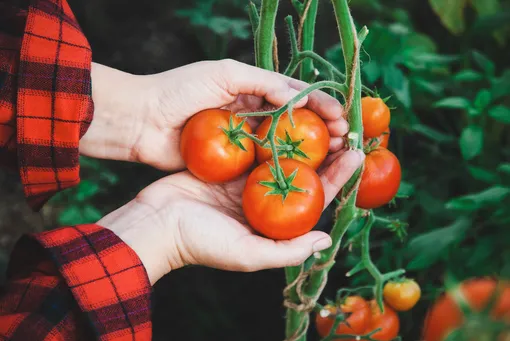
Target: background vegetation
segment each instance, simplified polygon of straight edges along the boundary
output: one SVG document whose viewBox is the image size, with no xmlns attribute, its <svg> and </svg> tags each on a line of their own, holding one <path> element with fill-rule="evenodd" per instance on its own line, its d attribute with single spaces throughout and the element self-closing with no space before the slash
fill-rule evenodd
<svg viewBox="0 0 510 341">
<path fill-rule="evenodd" d="M 412 312 L 401 315 L 403 341 L 418 340 L 426 309 L 442 290 L 445 276 L 459 280 L 473 276 L 492 275 L 510 276 L 510 73 L 508 37 L 510 33 L 510 2 L 501 0 L 438 0 L 420 1 L 398 0 L 351 0 L 353 15 L 359 27 L 366 25 L 371 29 L 362 52 L 362 76 L 365 85 L 375 88 L 385 97 L 391 94 L 392 118 L 390 147 L 402 162 L 404 183 L 395 204 L 381 211 L 380 215 L 409 222 L 408 232 L 403 245 L 390 229 L 374 231 L 372 237 L 373 257 L 381 271 L 404 266 L 423 288 L 423 299 Z M 92 45 L 95 61 L 133 73 L 158 72 L 203 59 L 232 58 L 253 64 L 251 33 L 246 10 L 247 0 L 183 0 L 141 2 L 113 0 L 71 1 L 72 6 Z M 156 285 L 154 301 L 155 311 L 154 340 L 283 340 L 283 313 L 281 290 L 284 285 L 283 270 L 273 270 L 250 274 L 227 273 L 193 266 L 171 273 Z M 92 222 L 130 200 L 142 188 L 165 174 L 143 166 L 82 158 L 83 180 L 80 186 L 55 197 L 44 211 L 45 228 L 63 224 Z M 339 67 L 342 63 L 331 5 L 327 0 L 320 1 L 316 37 L 317 51 Z M 346 248 L 332 271 L 325 297 L 333 298 L 336 288 L 371 280 L 360 275 L 353 284 L 344 277 L 345 271 L 358 262 L 355 255 Z M 281 17 L 276 21 L 281 63 L 288 60 L 288 46 L 283 17 L 293 11 L 290 1 L 281 0 Z M 318 228 L 328 229 L 331 222 L 331 212 L 326 211 Z M 34 231 L 41 228 L 39 219 L 28 222 Z M 13 245 L 7 242 L 1 245 L 7 250 Z M 10 212 L 0 212 L 2 221 Z M 309 339 L 314 340 L 316 335 L 312 329 Z"/>
</svg>

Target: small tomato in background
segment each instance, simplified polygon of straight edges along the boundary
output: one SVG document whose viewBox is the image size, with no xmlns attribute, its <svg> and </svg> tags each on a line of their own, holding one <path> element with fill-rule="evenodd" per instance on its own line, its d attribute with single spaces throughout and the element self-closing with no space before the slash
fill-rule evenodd
<svg viewBox="0 0 510 341">
<path fill-rule="evenodd" d="M 391 118 L 390 111 L 388 107 L 381 98 L 367 97 L 363 97 L 361 101 L 362 109 L 363 130 L 363 134 L 365 138 L 374 138 L 378 137 L 384 133 L 389 127 Z"/>
<path fill-rule="evenodd" d="M 398 311 L 407 311 L 413 308 L 419 300 L 421 296 L 421 290 L 419 285 L 414 280 L 408 279 L 403 279 L 405 280 L 385 283 L 383 295 L 384 295 L 384 299 L 389 306 Z"/>
<path fill-rule="evenodd" d="M 445 340 L 450 332 L 463 325 L 465 318 L 461 310 L 455 301 L 452 296 L 453 292 L 449 292 L 438 298 L 427 314 L 423 334 L 423 341 L 441 341 Z M 486 307 L 498 285 L 497 280 L 489 278 L 474 278 L 461 283 L 459 287 L 453 290 L 460 290 L 472 309 L 479 312 Z M 494 320 L 505 320 L 509 323 L 510 313 L 510 286 L 507 282 L 503 287 L 495 304 L 493 309 L 490 314 Z M 484 324 L 480 325 L 480 333 L 484 334 Z M 478 340 L 475 330 L 473 332 L 473 340 Z M 502 339 L 507 336 L 502 335 Z"/>
<path fill-rule="evenodd" d="M 186 124 L 181 135 L 180 151 L 186 165 L 190 172 L 202 181 L 212 183 L 221 183 L 230 181 L 246 172 L 255 161 L 255 148 L 252 140 L 235 134 L 235 129 L 241 129 L 248 133 L 252 132 L 249 125 L 229 111 L 221 109 L 208 109 L 195 114 Z"/>
<path fill-rule="evenodd" d="M 319 220 L 324 207 L 325 200 L 323 187 L 320 179 L 316 172 L 309 166 L 301 162 L 291 159 L 281 159 L 280 164 L 285 177 L 291 185 L 300 190 L 291 190 L 284 194 L 277 194 L 278 186 L 275 180 L 269 163 L 260 164 L 248 177 L 242 198 L 243 211 L 248 222 L 257 232 L 271 239 L 284 240 L 295 238 L 309 232 Z"/>
<path fill-rule="evenodd" d="M 316 170 L 324 160 L 326 158 L 329 148 L 330 137 L 328 129 L 322 118 L 312 111 L 304 108 L 293 109 L 292 114 L 295 125 L 294 129 L 287 113 L 283 114 L 278 123 L 275 134 L 277 146 L 286 146 L 288 150 L 279 150 L 279 158 L 292 158 L 307 164 Z M 256 145 L 256 152 L 257 162 L 262 163 L 272 159 L 272 153 L 270 148 L 266 148 Z M 271 124 L 272 118 L 267 118 L 261 124 L 256 131 L 256 135 L 261 139 L 266 137 Z"/>
<path fill-rule="evenodd" d="M 337 314 L 340 313 L 345 314 L 346 319 L 338 325 L 335 333 L 339 335 L 362 335 L 369 325 L 371 316 L 371 311 L 368 302 L 363 298 L 359 296 L 348 296 L 338 308 L 330 305 L 324 306 L 331 314 L 328 316 L 324 317 L 319 314 L 316 315 L 316 327 L 318 332 L 321 337 L 326 337 L 330 332 L 334 324 Z M 343 339 L 349 341 L 355 341 L 355 339 Z"/>
<path fill-rule="evenodd" d="M 387 149 L 379 147 L 368 154 L 365 160 L 365 164 L 359 188 L 356 202 L 356 206 L 365 209 L 370 209 L 382 206 L 390 202 L 397 193 L 401 182 L 401 166 L 396 156 Z"/>
<path fill-rule="evenodd" d="M 372 300 L 369 302 L 371 310 L 371 318 L 369 326 L 366 330 L 365 334 L 369 333 L 377 329 L 381 328 L 381 330 L 373 335 L 372 338 L 379 341 L 390 341 L 397 337 L 399 333 L 400 327 L 400 323 L 398 315 L 393 309 L 386 304 L 384 304 L 384 312 L 381 312 L 380 308 L 375 300 Z"/>
</svg>

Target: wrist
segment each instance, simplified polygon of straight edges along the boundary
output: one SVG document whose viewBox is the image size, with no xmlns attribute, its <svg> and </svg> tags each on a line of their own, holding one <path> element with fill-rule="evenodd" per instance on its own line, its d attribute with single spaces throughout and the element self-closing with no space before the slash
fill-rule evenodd
<svg viewBox="0 0 510 341">
<path fill-rule="evenodd" d="M 178 219 L 175 211 L 169 204 L 160 209 L 154 207 L 137 199 L 135 199 L 122 207 L 102 218 L 97 224 L 112 231 L 138 255 L 146 271 L 151 284 L 154 285 L 158 280 L 171 271 L 183 266 L 182 262 L 179 255 L 179 249 L 177 245 L 177 240 L 174 235 L 178 228 Z"/>
<path fill-rule="evenodd" d="M 126 161 L 134 161 L 134 151 L 141 134 L 144 124 L 143 119 L 148 110 L 145 101 L 145 96 L 141 91 L 144 87 L 145 77 L 131 74 L 98 64 L 93 62 L 91 70 L 92 86 L 92 97 L 94 104 L 94 116 L 91 124 L 87 132 L 80 141 L 80 153 L 92 157 Z"/>
</svg>

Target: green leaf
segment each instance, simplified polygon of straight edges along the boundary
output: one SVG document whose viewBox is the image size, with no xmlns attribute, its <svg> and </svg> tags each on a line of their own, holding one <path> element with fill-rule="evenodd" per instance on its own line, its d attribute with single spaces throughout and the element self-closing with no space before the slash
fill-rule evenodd
<svg viewBox="0 0 510 341">
<path fill-rule="evenodd" d="M 453 34 L 458 35 L 463 32 L 465 28 L 464 17 L 464 9 L 468 0 L 429 0 L 430 5 L 441 20 L 444 26 Z"/>
<path fill-rule="evenodd" d="M 440 100 L 435 103 L 434 103 L 433 107 L 438 108 L 462 109 L 468 109 L 471 105 L 470 101 L 468 99 L 461 97 L 448 97 L 450 98 L 445 98 Z"/>
<path fill-rule="evenodd" d="M 468 169 L 473 178 L 477 179 L 477 180 L 489 183 L 493 183 L 498 182 L 499 178 L 498 174 L 494 172 L 490 171 L 486 169 L 474 166 L 468 166 Z"/>
<path fill-rule="evenodd" d="M 495 74 L 495 65 L 491 60 L 481 53 L 477 51 L 472 51 L 472 55 L 474 60 L 487 75 L 492 76 Z"/>
<path fill-rule="evenodd" d="M 376 82 L 381 76 L 382 72 L 380 67 L 379 66 L 376 61 L 371 60 L 371 61 L 362 65 L 362 71 L 364 74 L 368 82 L 372 84 Z"/>
<path fill-rule="evenodd" d="M 411 130 L 424 136 L 429 138 L 434 141 L 441 143 L 445 143 L 452 142 L 455 140 L 453 136 L 445 134 L 435 129 L 425 125 L 421 124 L 415 124 L 411 126 Z"/>
<path fill-rule="evenodd" d="M 482 111 L 486 108 L 487 108 L 491 101 L 492 100 L 490 91 L 487 89 L 481 89 L 477 94 L 474 102 L 474 106 L 481 111 Z"/>
<path fill-rule="evenodd" d="M 415 186 L 411 183 L 403 181 L 401 181 L 398 191 L 396 196 L 399 197 L 403 198 L 407 198 L 413 195 L 415 191 Z"/>
<path fill-rule="evenodd" d="M 506 69 L 501 76 L 502 77 L 495 78 L 491 80 L 491 91 L 493 99 L 494 100 L 501 98 L 503 98 L 509 95 L 510 95 L 510 69 Z"/>
<path fill-rule="evenodd" d="M 427 268 L 439 260 L 448 247 L 460 242 L 464 239 L 466 231 L 468 230 L 471 225 L 471 221 L 465 217 L 461 217 L 452 224 L 448 226 L 436 229 L 426 233 L 417 236 L 410 241 L 407 248 L 407 253 L 411 256 L 411 260 L 406 268 L 409 270 L 419 270 Z"/>
<path fill-rule="evenodd" d="M 481 153 L 483 146 L 484 138 L 484 134 L 483 130 L 480 126 L 474 125 L 470 125 L 465 128 L 462 133 L 459 141 L 460 145 L 461 152 L 465 160 L 470 160 L 477 156 Z"/>
<path fill-rule="evenodd" d="M 467 69 L 461 71 L 454 76 L 454 80 L 460 82 L 472 82 L 479 81 L 483 79 L 483 76 L 479 73 L 473 70 Z"/>
<path fill-rule="evenodd" d="M 77 192 L 75 197 L 77 201 L 84 201 L 92 197 L 100 191 L 100 187 L 99 187 L 98 183 L 90 181 L 91 180 L 82 180 L 79 185 L 77 189 Z"/>
<path fill-rule="evenodd" d="M 399 68 L 395 66 L 390 66 L 383 69 L 383 77 L 385 85 L 389 87 L 395 95 L 396 98 L 407 108 L 411 107 L 411 99 L 409 85 L 409 80 Z"/>
<path fill-rule="evenodd" d="M 510 174 L 510 163 L 502 163 L 500 164 L 499 164 L 497 169 L 499 172 L 506 173 Z"/>
<path fill-rule="evenodd" d="M 497 13 L 500 7 L 499 4 L 499 0 L 470 0 L 472 5 L 481 17 L 482 16 L 483 16 L 492 14 Z"/>
<path fill-rule="evenodd" d="M 446 203 L 446 208 L 448 209 L 466 211 L 474 211 L 489 205 L 500 203 L 504 198 L 510 194 L 510 188 L 501 186 L 494 186 L 481 192 L 471 194 L 455 198 Z"/>
<path fill-rule="evenodd" d="M 82 212 L 78 206 L 70 206 L 63 211 L 59 214 L 58 219 L 59 224 L 63 226 L 67 226 L 81 224 L 83 220 Z"/>
<path fill-rule="evenodd" d="M 489 116 L 498 121 L 503 123 L 510 124 L 510 108 L 507 107 L 502 105 L 497 106 L 493 107 L 489 110 Z"/>
<path fill-rule="evenodd" d="M 96 208 L 90 205 L 86 205 L 83 209 L 82 213 L 83 217 L 84 223 L 94 223 L 96 222 L 102 218 L 102 213 Z"/>
</svg>

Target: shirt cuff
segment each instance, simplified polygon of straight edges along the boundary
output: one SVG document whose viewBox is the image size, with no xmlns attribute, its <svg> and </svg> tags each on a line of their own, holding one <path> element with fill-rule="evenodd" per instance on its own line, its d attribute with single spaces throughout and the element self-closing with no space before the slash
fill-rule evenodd
<svg viewBox="0 0 510 341">
<path fill-rule="evenodd" d="M 125 338 L 131 340 L 151 340 L 152 331 L 150 298 L 152 290 L 146 271 L 136 253 L 116 235 L 111 231 L 94 224 L 62 228 L 30 236 L 45 248 L 62 275 L 70 289 L 79 306 L 90 322 L 96 335 L 99 340 L 116 340 Z"/>
</svg>

